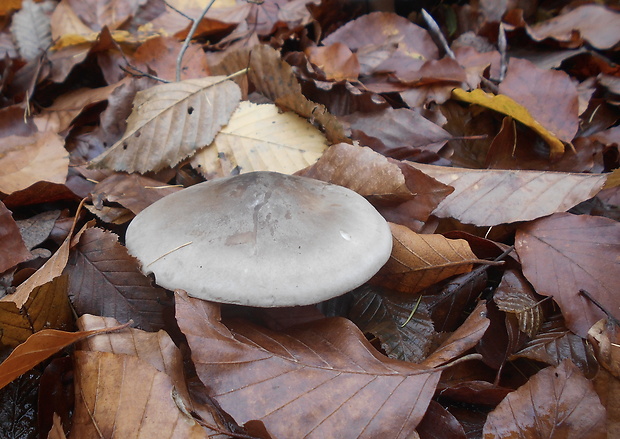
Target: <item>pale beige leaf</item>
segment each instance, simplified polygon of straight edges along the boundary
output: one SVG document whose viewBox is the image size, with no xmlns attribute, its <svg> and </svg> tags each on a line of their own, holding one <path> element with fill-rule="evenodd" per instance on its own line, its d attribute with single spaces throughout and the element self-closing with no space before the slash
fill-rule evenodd
<svg viewBox="0 0 620 439">
<path fill-rule="evenodd" d="M 241 173 L 256 171 L 273 171 L 287 174 L 291 174 L 316 162 L 327 146 L 327 141 L 321 132 L 304 119 L 291 112 L 280 113 L 277 107 L 272 104 L 259 105 L 249 102 L 242 102 L 230 119 L 228 123 L 215 138 L 210 146 L 198 152 L 192 159 L 192 166 L 209 178 L 229 175 L 235 170 Z"/>
<path fill-rule="evenodd" d="M 605 183 L 607 177 L 603 174 L 585 174 L 539 171 L 515 170 L 475 170 L 462 168 L 437 166 L 414 163 L 409 164 L 441 182 L 455 188 L 454 192 L 447 196 L 432 213 L 441 218 L 452 217 L 464 223 L 480 226 L 492 226 L 500 224 L 531 220 L 558 212 L 563 212 L 595 195 Z"/>
<path fill-rule="evenodd" d="M 64 139 L 52 132 L 43 132 L 29 137 L 11 136 L 4 138 L 0 150 L 0 192 L 8 194 L 24 189 L 40 181 L 45 181 L 62 184 L 66 181 L 69 163 L 69 155 L 64 146 Z"/>
<path fill-rule="evenodd" d="M 198 149 L 210 144 L 222 126 L 226 124 L 240 101 L 241 93 L 239 87 L 221 75 L 160 85 L 137 93 L 132 112 L 127 121 L 127 128 L 122 138 L 108 150 L 92 161 L 91 166 L 111 168 L 118 171 L 141 172 L 156 171 L 168 166 L 172 167 L 183 159 L 192 155 Z"/>
<path fill-rule="evenodd" d="M 31 0 L 24 0 L 20 11 L 16 12 L 13 16 L 11 28 L 11 32 L 21 54 L 24 59 L 31 60 L 42 54 L 45 50 L 51 46 L 52 39 L 51 37 L 50 18 L 48 14 L 55 6 L 53 3 L 48 1 L 37 3 Z"/>
<path fill-rule="evenodd" d="M 399 292 L 414 293 L 421 290 L 451 276 L 471 271 L 473 264 L 483 262 L 479 260 L 471 250 L 467 241 L 460 239 L 450 239 L 438 234 L 418 234 L 406 227 L 396 224 L 390 223 L 393 237 L 393 249 L 389 260 L 370 282 Z"/>
</svg>

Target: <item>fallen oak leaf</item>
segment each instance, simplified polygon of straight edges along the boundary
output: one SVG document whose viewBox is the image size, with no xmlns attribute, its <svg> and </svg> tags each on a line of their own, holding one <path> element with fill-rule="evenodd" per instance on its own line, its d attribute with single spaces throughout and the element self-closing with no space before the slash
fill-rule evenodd
<svg viewBox="0 0 620 439">
<path fill-rule="evenodd" d="M 377 437 L 382 434 L 395 438 L 409 437 L 425 413 L 438 381 L 441 369 L 431 368 L 387 358 L 375 351 L 356 326 L 346 319 L 334 318 L 297 326 L 284 332 L 274 332 L 241 320 L 220 323 L 220 310 L 217 304 L 188 297 L 183 291 L 176 291 L 177 320 L 188 341 L 197 373 L 219 404 L 241 424 L 253 420 L 261 420 L 275 437 L 297 437 L 320 438 L 324 437 L 357 438 Z"/>
</svg>

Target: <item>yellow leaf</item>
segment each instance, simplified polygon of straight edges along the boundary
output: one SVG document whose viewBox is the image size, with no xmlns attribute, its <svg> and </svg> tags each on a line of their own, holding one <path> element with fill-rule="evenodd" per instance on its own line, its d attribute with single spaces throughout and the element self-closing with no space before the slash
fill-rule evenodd
<svg viewBox="0 0 620 439">
<path fill-rule="evenodd" d="M 552 159 L 561 156 L 564 152 L 564 143 L 534 119 L 526 108 L 519 104 L 509 97 L 504 95 L 494 95 L 486 93 L 480 89 L 476 89 L 470 92 L 460 89 L 454 89 L 452 92 L 453 98 L 466 102 L 479 105 L 509 116 L 529 127 L 542 137 L 546 141 L 550 147 L 550 155 Z"/>
<path fill-rule="evenodd" d="M 242 173 L 254 171 L 272 171 L 291 174 L 316 162 L 328 145 L 322 133 L 304 119 L 292 112 L 280 113 L 277 107 L 272 104 L 257 105 L 250 102 L 242 102 L 231 118 L 229 122 L 218 134 L 211 145 L 195 155 L 191 165 L 208 177 L 229 175 L 236 167 Z"/>
</svg>

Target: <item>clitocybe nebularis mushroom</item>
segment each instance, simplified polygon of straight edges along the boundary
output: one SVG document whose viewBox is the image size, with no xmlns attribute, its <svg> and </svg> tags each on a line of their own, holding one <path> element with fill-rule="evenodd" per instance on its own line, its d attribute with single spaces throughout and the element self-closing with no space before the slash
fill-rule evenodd
<svg viewBox="0 0 620 439">
<path fill-rule="evenodd" d="M 184 289 L 190 296 L 212 301 L 263 307 L 303 305 L 317 303 L 343 294 L 365 283 L 383 266 L 390 256 L 392 244 L 391 232 L 384 218 L 360 195 L 343 187 L 308 178 L 269 172 L 254 172 L 236 176 L 211 180 L 164 197 L 137 215 L 128 228 L 126 238 L 127 250 L 141 261 L 144 274 L 154 273 L 157 284 L 169 289 Z"/>
</svg>

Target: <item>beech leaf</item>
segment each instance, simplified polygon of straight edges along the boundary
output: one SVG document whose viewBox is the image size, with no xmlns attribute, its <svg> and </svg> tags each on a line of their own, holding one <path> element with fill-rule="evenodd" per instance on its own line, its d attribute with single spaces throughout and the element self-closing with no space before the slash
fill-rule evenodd
<svg viewBox="0 0 620 439">
<path fill-rule="evenodd" d="M 471 250 L 469 244 L 463 239 L 449 239 L 437 234 L 419 234 L 412 231 L 408 227 L 390 223 L 393 237 L 393 249 L 389 260 L 373 278 L 370 282 L 393 290 L 408 293 L 414 293 L 422 290 L 446 278 L 471 271 L 474 263 L 487 262 L 479 260 Z"/>
<path fill-rule="evenodd" d="M 0 200 L 0 246 L 3 250 L 0 254 L 0 273 L 4 272 L 10 268 L 32 257 L 21 235 L 17 224 L 13 218 L 11 213 Z"/>
<path fill-rule="evenodd" d="M 118 171 L 141 172 L 156 171 L 168 166 L 172 167 L 185 158 L 194 154 L 196 150 L 209 145 L 222 126 L 226 124 L 240 101 L 241 93 L 237 85 L 223 76 L 214 76 L 160 85 L 138 92 L 134 100 L 133 110 L 127 121 L 127 128 L 122 138 L 110 148 L 91 162 L 91 166 L 111 168 Z"/>
<path fill-rule="evenodd" d="M 343 318 L 332 318 L 297 326 L 284 332 L 274 332 L 242 320 L 231 321 L 225 326 L 220 323 L 220 307 L 213 303 L 190 298 L 183 292 L 176 292 L 177 320 L 188 341 L 197 374 L 221 406 L 239 423 L 260 419 L 275 437 L 340 438 L 374 438 L 384 435 L 394 438 L 409 438 L 422 418 L 433 394 L 440 375 L 438 370 L 387 358 L 375 351 L 355 325 Z"/>
<path fill-rule="evenodd" d="M 483 430 L 484 439 L 515 437 L 516 438 L 543 437 L 551 439 L 568 439 L 575 438 L 602 439 L 606 438 L 606 415 L 605 410 L 591 384 L 569 360 L 564 360 L 559 366 L 546 368 L 536 374 L 524 385 L 510 394 L 489 414 Z"/>
<path fill-rule="evenodd" d="M 274 104 L 257 105 L 250 102 L 242 102 L 231 117 L 228 123 L 217 135 L 211 145 L 197 153 L 192 159 L 192 166 L 209 178 L 216 176 L 228 176 L 234 172 L 269 171 L 291 174 L 316 162 L 327 147 L 327 141 L 321 132 L 304 119 L 292 112 L 281 113 Z"/>
<path fill-rule="evenodd" d="M 410 165 L 443 183 L 452 186 L 455 190 L 442 201 L 432 213 L 441 218 L 452 217 L 464 223 L 480 226 L 491 226 L 507 223 L 531 220 L 557 212 L 563 212 L 595 195 L 605 183 L 606 174 L 585 174 L 539 171 L 509 170 L 480 170 L 419 164 L 409 162 Z"/>
<path fill-rule="evenodd" d="M 578 335 L 585 338 L 591 326 L 606 315 L 579 292 L 585 290 L 606 309 L 613 313 L 620 309 L 620 297 L 617 292 L 620 281 L 620 223 L 607 218 L 563 213 L 558 213 L 521 226 L 517 231 L 515 246 L 523 265 L 523 273 L 539 294 L 552 296 L 559 305 L 566 320 L 567 326 Z"/>
</svg>

